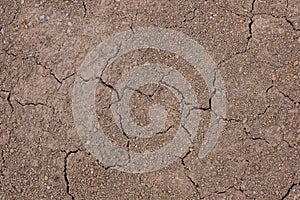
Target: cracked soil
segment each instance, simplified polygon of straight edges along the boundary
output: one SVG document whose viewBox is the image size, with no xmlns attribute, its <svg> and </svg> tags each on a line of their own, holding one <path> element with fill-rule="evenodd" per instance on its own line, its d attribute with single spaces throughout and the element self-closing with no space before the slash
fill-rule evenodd
<svg viewBox="0 0 300 200">
<path fill-rule="evenodd" d="M 84 0 L 56 0 L 52 1 L 40 0 L 0 0 L 0 199 L 287 199 L 291 200 L 300 199 L 300 0 L 161 0 L 157 1 L 135 0 L 104 0 L 100 1 Z M 141 174 L 131 174 L 118 171 L 110 167 L 106 167 L 86 150 L 78 137 L 73 120 L 71 107 L 73 86 L 77 71 L 87 54 L 101 42 L 120 32 L 148 26 L 174 29 L 187 35 L 204 47 L 213 58 L 222 77 L 227 91 L 227 116 L 223 120 L 225 124 L 222 134 L 212 152 L 202 160 L 198 158 L 199 149 L 209 123 L 211 104 L 208 90 L 200 74 L 185 60 L 170 52 L 148 49 L 132 52 L 120 57 L 103 71 L 99 79 L 101 83 L 97 90 L 97 113 L 99 122 L 107 136 L 116 145 L 126 150 L 136 152 L 155 151 L 171 141 L 178 128 L 180 117 L 180 102 L 164 85 L 150 84 L 135 90 L 130 103 L 131 117 L 141 126 L 151 122 L 147 112 L 152 104 L 163 104 L 167 109 L 167 120 L 164 128 L 153 137 L 140 139 L 128 137 L 114 122 L 110 106 L 110 96 L 118 79 L 134 67 L 147 63 L 161 63 L 175 68 L 188 79 L 197 94 L 201 116 L 201 126 L 187 153 L 169 166 L 159 171 Z"/>
</svg>

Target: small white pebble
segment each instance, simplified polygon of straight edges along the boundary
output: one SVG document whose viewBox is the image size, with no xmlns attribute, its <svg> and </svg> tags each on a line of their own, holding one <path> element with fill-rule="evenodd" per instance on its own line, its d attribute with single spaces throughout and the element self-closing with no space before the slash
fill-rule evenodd
<svg viewBox="0 0 300 200">
<path fill-rule="evenodd" d="M 52 188 L 49 186 L 46 187 L 48 191 L 49 190 Z"/>
<path fill-rule="evenodd" d="M 78 0 L 74 0 L 75 3 L 78 3 Z"/>
<path fill-rule="evenodd" d="M 39 16 L 40 21 L 41 20 L 45 19 L 45 15 L 40 15 L 42 16 Z"/>
<path fill-rule="evenodd" d="M 72 23 L 70 22 L 68 22 L 68 26 L 72 26 Z"/>
<path fill-rule="evenodd" d="M 24 0 L 21 0 L 21 4 L 24 4 Z"/>
<path fill-rule="evenodd" d="M 5 40 L 4 39 L 3 44 L 7 44 L 7 41 Z"/>
<path fill-rule="evenodd" d="M 2 33 L 3 36 L 4 34 L 4 28 L 3 29 L 2 27 L 0 32 Z"/>
<path fill-rule="evenodd" d="M 71 15 L 68 13 L 66 13 L 67 18 L 69 16 Z"/>
</svg>

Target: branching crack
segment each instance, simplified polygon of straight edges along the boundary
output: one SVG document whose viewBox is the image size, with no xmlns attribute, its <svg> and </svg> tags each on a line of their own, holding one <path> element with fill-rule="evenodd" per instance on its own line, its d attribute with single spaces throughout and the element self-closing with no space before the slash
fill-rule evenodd
<svg viewBox="0 0 300 200">
<path fill-rule="evenodd" d="M 194 181 L 186 172 L 189 171 L 190 171 L 190 170 L 185 163 L 184 160 L 191 152 L 192 151 L 188 151 L 181 159 L 181 162 L 183 166 L 185 171 L 185 175 L 189 181 L 190 181 L 194 188 L 197 194 L 200 198 L 201 199 L 203 199 L 203 197 L 201 197 L 201 195 L 198 189 L 199 188 L 199 184 Z"/>
<path fill-rule="evenodd" d="M 58 79 L 58 78 L 55 74 L 52 69 L 44 65 L 38 61 L 36 57 L 34 57 L 35 62 L 37 65 L 42 67 L 46 70 L 48 70 L 50 75 L 61 85 L 62 83 L 62 81 Z"/>
</svg>

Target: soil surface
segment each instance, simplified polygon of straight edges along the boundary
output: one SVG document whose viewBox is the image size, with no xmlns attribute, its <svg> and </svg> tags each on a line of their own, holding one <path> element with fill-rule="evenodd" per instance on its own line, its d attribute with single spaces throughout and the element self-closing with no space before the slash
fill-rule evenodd
<svg viewBox="0 0 300 200">
<path fill-rule="evenodd" d="M 137 0 L 76 0 L 72 1 L 0 0 L 0 177 L 0 199 L 287 199 L 291 200 L 300 199 L 300 0 L 161 0 L 157 1 Z M 113 120 L 110 108 L 110 95 L 118 79 L 136 66 L 147 63 L 162 63 L 177 69 L 189 80 L 196 92 L 201 110 L 201 126 L 187 153 L 165 168 L 154 172 L 133 174 L 119 171 L 111 167 L 107 167 L 87 150 L 77 134 L 72 113 L 72 94 L 77 72 L 88 53 L 100 43 L 120 32 L 148 26 L 172 29 L 183 33 L 203 46 L 213 59 L 222 78 L 227 92 L 227 116 L 223 120 L 225 125 L 217 143 L 209 155 L 202 159 L 198 159 L 198 153 L 209 123 L 211 107 L 207 86 L 201 77 L 185 60 L 170 52 L 151 49 L 135 51 L 120 57 L 107 68 L 102 76 L 103 82 L 97 89 L 97 115 L 101 126 L 111 141 L 121 148 L 134 152 L 155 151 L 171 141 L 176 133 L 180 116 L 179 101 L 166 87 L 155 84 L 146 85 L 135 92 L 130 101 L 131 116 L 138 125 L 149 124 L 151 120 L 148 115 L 149 107 L 154 104 L 163 104 L 167 109 L 167 120 L 162 130 L 155 137 L 143 139 L 127 138 Z"/>
</svg>

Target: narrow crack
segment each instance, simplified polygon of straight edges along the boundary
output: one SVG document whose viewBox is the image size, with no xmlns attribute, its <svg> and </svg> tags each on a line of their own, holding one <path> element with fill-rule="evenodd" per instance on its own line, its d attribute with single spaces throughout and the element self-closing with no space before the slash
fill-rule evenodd
<svg viewBox="0 0 300 200">
<path fill-rule="evenodd" d="M 103 74 L 107 67 L 111 64 L 110 61 L 118 56 L 118 54 L 119 54 L 123 43 L 121 42 L 118 46 L 116 52 L 109 58 L 108 58 L 104 67 L 103 70 L 102 70 L 100 75 L 99 78 L 102 78 Z"/>
<path fill-rule="evenodd" d="M 44 106 L 52 109 L 52 107 L 44 103 L 39 102 L 35 103 L 31 102 L 22 103 L 22 102 L 16 99 L 15 100 L 19 105 L 23 107 L 28 106 Z"/>
<path fill-rule="evenodd" d="M 34 56 L 35 63 L 39 66 L 43 67 L 45 70 L 48 70 L 50 75 L 61 85 L 62 83 L 61 79 L 60 81 L 59 79 L 55 74 L 52 69 L 44 65 L 37 60 L 37 57 Z"/>
<path fill-rule="evenodd" d="M 234 188 L 233 184 L 232 186 L 230 186 L 224 190 L 222 191 L 217 191 L 214 193 L 219 194 L 223 194 L 227 192 L 229 190 L 233 188 Z"/>
<path fill-rule="evenodd" d="M 67 193 L 71 198 L 73 200 L 76 198 L 70 193 L 70 183 L 68 177 L 67 170 L 68 158 L 69 156 L 78 152 L 82 150 L 79 149 L 75 149 L 77 150 L 70 151 L 68 152 L 64 150 L 62 150 L 60 151 L 66 154 L 64 158 L 64 169 L 63 169 L 65 184 L 66 182 L 66 191 Z"/>
<path fill-rule="evenodd" d="M 167 132 L 173 128 L 174 128 L 174 125 L 169 126 L 167 129 L 157 132 L 156 134 L 158 135 L 167 133 Z"/>
<path fill-rule="evenodd" d="M 187 173 L 189 170 L 190 172 L 190 170 L 186 164 L 184 160 L 187 156 L 191 154 L 191 153 L 190 149 L 185 155 L 181 157 L 181 161 L 182 165 L 184 168 L 184 173 L 186 177 L 191 183 L 193 186 L 196 192 L 200 199 L 202 199 L 205 197 L 202 197 L 198 189 L 199 188 L 199 184 L 194 181 Z"/>
<path fill-rule="evenodd" d="M 269 145 L 270 144 L 269 141 L 262 137 L 256 137 L 251 134 L 251 131 L 246 128 L 244 128 L 245 133 L 247 136 L 251 136 L 248 138 L 255 141 L 255 140 L 259 140 L 263 141 L 267 144 Z"/>
<path fill-rule="evenodd" d="M 85 1 L 82 1 L 82 3 L 84 10 L 83 18 L 86 17 L 87 11 L 87 9 Z"/>
<path fill-rule="evenodd" d="M 266 94 L 270 91 L 270 90 L 274 88 L 282 95 L 294 104 L 300 104 L 300 102 L 298 102 L 292 98 L 288 95 L 278 88 L 278 85 L 277 87 L 272 79 L 272 84 L 268 89 L 267 87 Z"/>
<path fill-rule="evenodd" d="M 254 17 L 253 13 L 256 0 L 253 0 L 252 5 L 251 3 L 251 8 L 250 12 L 251 16 L 250 17 L 250 23 L 248 24 L 249 32 L 249 36 L 247 37 L 247 41 L 246 50 L 248 49 L 250 41 L 252 38 L 252 34 L 253 34 L 252 30 L 252 26 L 254 22 L 253 17 Z"/>
<path fill-rule="evenodd" d="M 5 179 L 5 174 L 4 176 L 3 168 L 5 167 L 5 163 L 4 150 L 1 150 L 1 154 L 2 164 L 0 171 L 0 184 L 2 180 Z"/>
<path fill-rule="evenodd" d="M 1 90 L 1 92 L 8 93 L 8 94 L 6 99 L 11 109 L 11 113 L 15 112 L 14 111 L 14 108 L 11 102 L 11 92 L 6 90 Z"/>
<path fill-rule="evenodd" d="M 184 16 L 184 20 L 181 22 L 189 22 L 193 20 L 194 18 L 195 20 L 196 14 L 197 9 L 195 7 L 193 10 L 189 12 Z M 192 17 L 190 18 L 186 17 L 191 13 L 192 13 Z"/>
<path fill-rule="evenodd" d="M 298 184 L 300 187 L 300 182 L 298 183 L 294 183 L 289 187 L 287 192 L 285 193 L 281 199 L 282 200 L 286 199 L 289 195 L 295 186 L 296 187 Z"/>
</svg>

